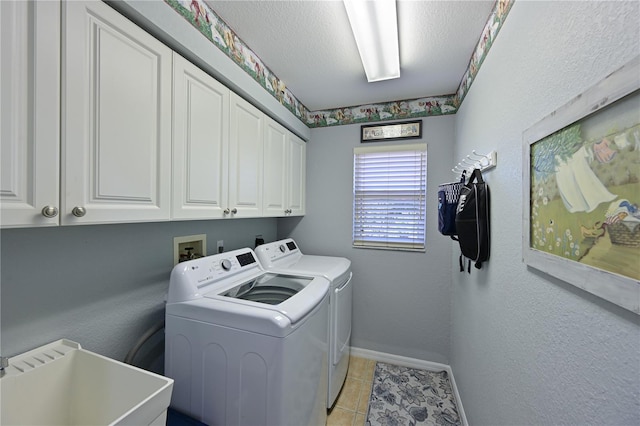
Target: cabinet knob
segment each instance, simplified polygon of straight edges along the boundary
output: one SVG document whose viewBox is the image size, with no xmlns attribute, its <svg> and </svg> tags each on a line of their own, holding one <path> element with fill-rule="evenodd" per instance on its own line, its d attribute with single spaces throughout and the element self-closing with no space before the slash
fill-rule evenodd
<svg viewBox="0 0 640 426">
<path fill-rule="evenodd" d="M 77 206 L 73 208 L 71 213 L 75 216 L 77 217 L 81 217 L 85 216 L 86 213 L 86 209 L 83 207 L 79 207 Z"/>
<path fill-rule="evenodd" d="M 292 212 L 292 210 L 290 209 L 286 209 L 285 212 L 285 214 L 291 214 Z"/>
<path fill-rule="evenodd" d="M 236 208 L 233 208 L 231 211 L 232 214 L 236 214 L 238 212 Z"/>
<path fill-rule="evenodd" d="M 58 209 L 54 206 L 52 206 L 48 205 L 50 206 L 45 206 L 41 211 L 43 216 L 47 218 L 53 218 L 57 216 L 58 214 Z"/>
<path fill-rule="evenodd" d="M 230 213 L 230 209 L 228 208 L 227 208 L 222 212 L 226 215 L 228 215 Z"/>
</svg>

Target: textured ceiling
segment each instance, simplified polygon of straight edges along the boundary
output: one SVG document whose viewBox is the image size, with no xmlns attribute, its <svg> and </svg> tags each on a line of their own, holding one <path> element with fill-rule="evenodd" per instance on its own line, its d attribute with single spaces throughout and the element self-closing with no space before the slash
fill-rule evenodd
<svg viewBox="0 0 640 426">
<path fill-rule="evenodd" d="M 491 1 L 463 1 L 397 0 L 400 52 L 401 78 L 373 83 L 367 82 L 342 1 L 309 1 L 305 0 L 273 1 L 228 1 L 206 0 L 207 4 L 225 21 L 238 36 L 310 111 L 365 104 L 455 93 L 495 2 Z"/>
</svg>

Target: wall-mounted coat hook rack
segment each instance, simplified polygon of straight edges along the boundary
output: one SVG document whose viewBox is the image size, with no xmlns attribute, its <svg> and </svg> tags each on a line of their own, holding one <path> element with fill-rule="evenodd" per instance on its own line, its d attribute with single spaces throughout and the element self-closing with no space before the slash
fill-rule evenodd
<svg viewBox="0 0 640 426">
<path fill-rule="evenodd" d="M 488 170 L 497 166 L 497 152 L 494 150 L 485 155 L 476 153 L 476 150 L 472 150 L 472 154 L 468 155 L 450 170 L 454 173 L 459 174 L 466 170 L 469 174 L 476 168 L 482 171 Z"/>
</svg>

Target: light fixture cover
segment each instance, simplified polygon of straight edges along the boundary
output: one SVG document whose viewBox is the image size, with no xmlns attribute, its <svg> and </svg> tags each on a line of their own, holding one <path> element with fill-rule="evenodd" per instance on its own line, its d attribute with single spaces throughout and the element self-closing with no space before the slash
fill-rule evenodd
<svg viewBox="0 0 640 426">
<path fill-rule="evenodd" d="M 400 77 L 399 54 L 397 21 L 396 0 L 343 0 L 365 71 L 368 81 L 372 82 L 396 78 Z"/>
</svg>

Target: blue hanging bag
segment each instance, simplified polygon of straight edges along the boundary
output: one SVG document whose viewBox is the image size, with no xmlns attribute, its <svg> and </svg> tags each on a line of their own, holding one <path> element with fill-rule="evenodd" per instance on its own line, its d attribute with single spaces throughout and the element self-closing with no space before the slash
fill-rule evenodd
<svg viewBox="0 0 640 426">
<path fill-rule="evenodd" d="M 438 230 L 443 235 L 448 236 L 457 241 L 457 232 L 455 220 L 456 218 L 456 210 L 461 190 L 464 185 L 466 176 L 466 172 L 463 172 L 460 182 L 448 183 L 439 185 L 438 190 Z"/>
</svg>

